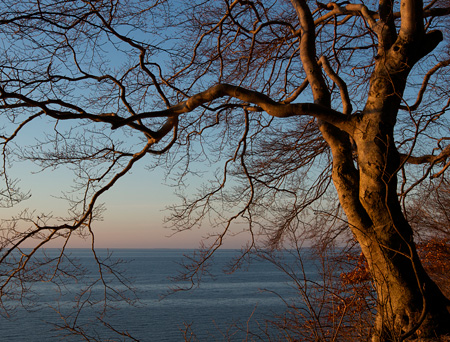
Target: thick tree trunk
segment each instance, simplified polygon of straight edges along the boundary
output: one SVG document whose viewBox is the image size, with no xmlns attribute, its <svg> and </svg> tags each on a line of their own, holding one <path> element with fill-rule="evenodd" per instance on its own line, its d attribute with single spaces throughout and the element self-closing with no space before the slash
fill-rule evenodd
<svg viewBox="0 0 450 342">
<path fill-rule="evenodd" d="M 366 116 L 361 122 L 360 134 L 355 134 L 358 152 L 359 173 L 354 169 L 351 161 L 342 157 L 347 154 L 343 148 L 333 145 L 332 150 L 335 157 L 341 154 L 340 158 L 334 160 L 333 177 L 342 205 L 347 215 L 351 229 L 359 242 L 369 265 L 378 300 L 376 324 L 373 341 L 400 341 L 410 337 L 432 338 L 450 333 L 450 325 L 449 302 L 423 269 L 414 244 L 412 229 L 404 217 L 396 194 L 397 186 L 396 176 L 399 160 L 390 133 L 377 129 L 371 135 L 368 129 L 366 120 L 372 120 Z M 380 124 L 371 127 L 384 127 Z"/>
<path fill-rule="evenodd" d="M 357 239 L 368 262 L 377 294 L 378 304 L 374 341 L 399 341 L 411 338 L 433 338 L 450 332 L 449 301 L 425 272 L 419 259 L 413 240 L 413 232 L 402 212 L 397 193 L 397 174 L 400 167 L 399 157 L 393 136 L 398 112 L 409 72 L 418 60 L 433 50 L 443 37 L 439 32 L 424 33 L 422 13 L 422 4 L 420 0 L 403 0 L 402 5 L 402 23 L 398 36 L 388 7 L 382 16 L 390 30 L 386 31 L 382 22 L 373 26 L 378 33 L 379 47 L 366 104 L 362 114 L 350 116 L 351 127 L 344 132 L 327 122 L 318 121 L 320 129 L 333 154 L 333 180 L 350 226 Z M 304 0 L 291 0 L 298 16 L 301 27 L 300 55 L 316 104 L 331 108 L 330 94 L 316 59 L 314 24 L 310 10 Z M 356 146 L 358 169 L 353 161 L 353 149 L 350 136 Z"/>
<path fill-rule="evenodd" d="M 371 79 L 370 89 L 366 105 L 362 113 L 355 117 L 352 137 L 356 145 L 358 172 L 334 172 L 334 179 L 342 205 L 347 214 L 350 225 L 361 246 L 370 268 L 377 294 L 378 306 L 374 341 L 399 341 L 409 338 L 433 338 L 450 333 L 450 302 L 426 273 L 418 257 L 413 238 L 413 231 L 403 215 L 397 194 L 397 175 L 400 168 L 400 162 L 394 139 L 394 129 L 398 110 L 409 72 L 414 64 L 425 52 L 413 50 L 414 44 L 400 38 L 378 60 Z M 342 180 L 354 177 L 352 183 Z"/>
<path fill-rule="evenodd" d="M 399 158 L 393 138 L 393 130 L 399 98 L 393 95 L 392 78 L 388 80 L 382 72 L 374 74 L 373 87 L 366 107 L 359 119 L 353 135 L 358 154 L 359 178 L 359 200 L 362 207 L 357 211 L 360 218 L 354 222 L 350 221 L 354 232 L 360 243 L 364 254 L 368 261 L 376 291 L 378 300 L 375 341 L 400 341 L 410 337 L 431 338 L 450 333 L 450 303 L 424 270 L 418 256 L 413 240 L 413 231 L 403 215 L 397 194 L 397 175 L 400 165 Z"/>
<path fill-rule="evenodd" d="M 350 212 L 349 221 L 368 262 L 377 294 L 378 305 L 377 309 L 376 330 L 373 341 L 400 341 L 410 337 L 431 338 L 450 333 L 450 325 L 449 302 L 424 270 L 418 256 L 413 240 L 413 231 L 404 216 L 397 195 L 397 174 L 400 167 L 398 153 L 394 144 L 393 133 L 394 121 L 398 98 L 388 95 L 393 93 L 386 84 L 386 78 L 374 80 L 379 91 L 371 96 L 365 109 L 358 121 L 353 137 L 357 148 L 359 172 L 359 198 L 360 208 L 355 208 L 353 203 L 343 207 Z"/>
<path fill-rule="evenodd" d="M 369 264 L 377 294 L 377 305 L 376 330 L 372 341 L 400 341 L 409 338 L 432 338 L 444 335 L 450 332 L 449 325 L 450 319 L 448 301 L 423 269 L 416 252 L 410 234 L 396 234 L 391 232 L 404 229 L 392 226 L 377 229 L 381 238 L 377 241 L 361 240 L 361 244 L 367 243 L 363 249 Z M 397 243 L 389 243 L 383 238 L 387 235 L 395 236 Z M 403 241 L 409 237 L 411 241 Z"/>
<path fill-rule="evenodd" d="M 378 127 L 374 135 L 367 132 L 355 135 L 358 148 L 358 163 L 360 167 L 360 185 L 359 189 L 360 201 L 370 221 L 370 226 L 361 227 L 355 224 L 353 230 L 359 241 L 370 268 L 377 295 L 378 305 L 377 309 L 376 330 L 373 341 L 400 341 L 410 337 L 431 338 L 450 333 L 450 303 L 424 270 L 418 256 L 413 240 L 413 231 L 403 215 L 397 196 L 397 182 L 396 177 L 399 161 L 390 132 L 383 131 L 383 123 L 371 127 Z M 361 120 L 362 127 L 366 126 L 365 120 Z"/>
</svg>

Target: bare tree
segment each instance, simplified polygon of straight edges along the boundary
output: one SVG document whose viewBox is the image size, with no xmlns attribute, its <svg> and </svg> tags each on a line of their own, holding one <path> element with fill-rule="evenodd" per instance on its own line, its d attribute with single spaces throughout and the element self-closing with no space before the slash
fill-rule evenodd
<svg viewBox="0 0 450 342">
<path fill-rule="evenodd" d="M 249 234 L 247 252 L 264 244 L 276 247 L 286 236 L 286 232 L 305 228 L 315 211 L 327 211 L 330 216 L 340 220 L 344 211 L 347 226 L 357 239 L 368 263 L 377 293 L 377 317 L 373 341 L 433 338 L 449 333 L 449 302 L 424 270 L 418 258 L 411 228 L 402 209 L 417 185 L 429 177 L 442 178 L 450 164 L 446 161 L 450 153 L 447 114 L 450 101 L 448 84 L 450 8 L 446 1 L 420 0 L 311 3 L 301 0 L 185 2 L 155 1 L 5 1 L 1 3 L 0 30 L 2 41 L 0 88 L 2 123 L 3 178 L 2 205 L 11 206 L 27 197 L 11 175 L 10 166 L 17 160 L 31 160 L 43 170 L 65 166 L 73 170 L 77 179 L 69 195 L 69 217 L 36 216 L 27 212 L 15 217 L 3 227 L 1 263 L 10 266 L 1 288 L 7 286 L 33 257 L 34 251 L 23 256 L 16 265 L 7 263 L 9 257 L 28 240 L 37 238 L 35 251 L 54 238 L 69 239 L 74 233 L 94 237 L 92 223 L 101 213 L 97 204 L 102 194 L 111 188 L 140 161 L 154 156 L 152 163 L 175 171 L 180 186 L 212 164 L 219 170 L 194 198 L 185 198 L 181 205 L 174 207 L 171 221 L 177 230 L 189 229 L 207 219 L 218 229 L 196 265 L 185 276 L 192 278 L 228 234 Z M 20 137 L 30 125 L 39 140 L 34 144 L 21 144 Z M 246 227 L 238 231 L 234 223 L 246 221 Z"/>
</svg>

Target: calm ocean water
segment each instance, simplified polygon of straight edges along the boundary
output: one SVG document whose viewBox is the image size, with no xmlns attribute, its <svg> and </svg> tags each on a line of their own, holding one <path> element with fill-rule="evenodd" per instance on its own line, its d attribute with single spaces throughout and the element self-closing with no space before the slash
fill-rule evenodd
<svg viewBox="0 0 450 342">
<path fill-rule="evenodd" d="M 191 330 L 199 341 L 224 341 L 232 334 L 231 341 L 241 341 L 245 339 L 247 327 L 254 332 L 261 332 L 260 336 L 264 341 L 265 320 L 285 311 L 286 305 L 277 293 L 285 299 L 293 298 L 295 293 L 286 275 L 268 261 L 256 261 L 230 275 L 225 274 L 220 270 L 236 255 L 237 251 L 223 250 L 215 254 L 213 271 L 216 276 L 205 278 L 198 288 L 188 291 L 178 292 L 161 299 L 170 287 L 177 286 L 169 278 L 182 269 L 179 264 L 183 259 L 183 254 L 189 254 L 193 251 L 183 250 L 153 250 L 118 249 L 113 251 L 113 257 L 127 261 L 123 266 L 126 278 L 131 278 L 139 300 L 136 306 L 129 306 L 123 303 L 116 303 L 117 309 L 106 318 L 115 328 L 128 331 L 133 337 L 140 341 L 183 341 L 182 331 L 186 324 L 191 324 Z M 62 324 L 54 307 L 66 313 L 71 313 L 74 298 L 81 288 L 82 281 L 71 280 L 59 293 L 51 283 L 36 283 L 33 288 L 36 304 L 28 310 L 19 309 L 9 318 L 0 317 L 0 341 L 18 342 L 65 341 L 82 341 L 81 336 L 73 337 L 63 336 L 51 323 Z M 90 333 L 96 328 L 102 340 L 109 335 L 113 341 L 127 340 L 122 337 L 115 335 L 103 326 L 95 327 L 89 320 L 95 316 L 89 314 L 89 309 L 76 321 Z M 69 252 L 88 272 L 93 272 L 97 267 L 89 250 L 74 249 Z M 90 302 L 94 301 L 96 295 L 102 295 L 104 287 L 96 283 Z M 317 272 L 317 267 L 312 263 L 304 269 L 312 279 Z M 286 256 L 286 264 L 294 263 L 293 256 Z M 47 250 L 50 255 L 58 251 Z M 124 287 L 116 284 L 119 289 Z M 106 250 L 99 253 L 106 254 Z"/>
</svg>

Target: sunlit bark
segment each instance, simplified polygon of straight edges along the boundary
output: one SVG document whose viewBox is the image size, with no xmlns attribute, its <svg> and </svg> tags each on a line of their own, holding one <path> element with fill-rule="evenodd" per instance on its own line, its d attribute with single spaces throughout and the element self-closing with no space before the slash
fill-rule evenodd
<svg viewBox="0 0 450 342">
<path fill-rule="evenodd" d="M 93 237 L 99 199 L 142 160 L 153 155 L 155 164 L 168 167 L 181 166 L 177 185 L 182 185 L 194 162 L 221 163 L 221 172 L 198 196 L 175 207 L 171 218 L 176 230 L 188 230 L 208 218 L 222 228 L 182 279 L 192 281 L 231 231 L 235 221 L 246 221 L 249 240 L 244 256 L 258 246 L 258 237 L 272 247 L 281 243 L 288 230 L 296 230 L 309 209 L 327 202 L 332 192 L 328 186 L 332 180 L 349 229 L 357 239 L 368 262 L 378 298 L 375 341 L 433 338 L 450 333 L 449 301 L 424 271 L 416 251 L 412 230 L 399 200 L 399 187 L 402 199 L 428 176 L 445 178 L 450 157 L 446 116 L 450 103 L 446 70 L 450 64 L 447 51 L 438 44 L 448 44 L 449 6 L 438 1 L 402 0 L 381 0 L 377 3 L 313 3 L 302 0 L 258 2 L 236 0 L 179 4 L 179 8 L 166 2 L 132 2 L 72 1 L 15 3 L 11 1 L 1 9 L 0 26 L 4 47 L 0 78 L 0 111 L 6 122 L 2 134 L 4 191 L 1 204 L 8 207 L 28 197 L 9 175 L 10 155 L 36 163 L 42 171 L 69 164 L 78 178 L 68 198 L 70 217 L 38 216 L 24 213 L 12 219 L 3 231 L 0 262 L 6 266 L 9 257 L 27 241 L 37 238 L 36 247 L 17 264 L 8 265 L 0 290 L 7 288 L 32 260 L 34 253 L 56 237 L 66 241 L 77 232 Z M 14 144 L 23 131 L 45 117 L 52 125 L 42 142 L 17 148 Z M 407 165 L 426 165 L 420 176 L 406 170 Z M 58 126 L 61 122 L 71 128 L 61 133 Z M 401 186 L 397 183 L 400 171 L 403 177 Z M 18 228 L 25 221 L 27 229 Z M 436 145 L 428 149 L 430 140 Z"/>
</svg>

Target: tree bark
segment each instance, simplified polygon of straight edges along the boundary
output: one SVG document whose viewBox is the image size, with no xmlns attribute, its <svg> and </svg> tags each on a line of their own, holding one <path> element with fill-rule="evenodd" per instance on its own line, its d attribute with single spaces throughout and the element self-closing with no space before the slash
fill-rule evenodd
<svg viewBox="0 0 450 342">
<path fill-rule="evenodd" d="M 376 324 L 376 331 L 372 341 L 399 341 L 411 336 L 426 338 L 433 338 L 450 332 L 449 301 L 425 272 L 418 257 L 413 239 L 413 231 L 403 215 L 396 192 L 397 186 L 396 176 L 399 165 L 399 158 L 393 142 L 392 134 L 382 120 L 376 120 L 383 116 L 370 114 L 364 117 L 360 122 L 359 133 L 354 135 L 358 151 L 359 177 L 359 192 L 360 202 L 364 210 L 359 210 L 365 219 L 365 225 L 361 225 L 359 221 L 349 220 L 353 231 L 357 237 L 370 268 L 378 302 Z"/>
<path fill-rule="evenodd" d="M 400 34 L 398 39 L 377 62 L 371 81 L 367 103 L 362 113 L 354 118 L 354 130 L 352 136 L 356 145 L 359 170 L 359 200 L 362 207 L 357 210 L 353 205 L 343 205 L 345 212 L 359 212 L 360 220 L 355 220 L 349 215 L 349 221 L 368 261 L 377 294 L 378 305 L 377 309 L 376 328 L 373 341 L 399 341 L 409 338 L 433 338 L 450 333 L 450 302 L 425 272 L 418 257 L 413 239 L 413 231 L 404 216 L 397 195 L 397 174 L 400 168 L 400 158 L 394 142 L 394 128 L 399 107 L 409 71 L 423 53 L 412 48 L 413 44 Z M 407 27 L 406 31 L 410 34 L 411 28 Z"/>
<path fill-rule="evenodd" d="M 340 202 L 347 216 L 350 227 L 360 244 L 370 269 L 378 300 L 375 332 L 372 341 L 399 341 L 411 338 L 432 338 L 450 333 L 450 302 L 425 272 L 418 257 L 413 239 L 413 232 L 402 212 L 397 193 L 397 174 L 400 168 L 400 158 L 394 141 L 394 127 L 409 73 L 413 65 L 421 58 L 434 49 L 442 38 L 437 32 L 424 35 L 421 1 L 403 0 L 402 5 L 402 23 L 398 36 L 393 34 L 393 18 L 388 13 L 391 7 L 388 2 L 380 2 L 381 19 L 378 23 L 368 20 L 379 39 L 379 48 L 374 71 L 371 77 L 369 93 L 365 108 L 360 114 L 351 116 L 350 130 L 343 131 L 327 122 L 318 121 L 321 131 L 333 154 L 333 180 L 338 193 Z M 297 13 L 302 31 L 300 47 L 300 56 L 312 90 L 316 104 L 330 107 L 330 96 L 315 58 L 314 27 L 311 14 L 305 1 L 291 0 Z M 354 163 L 350 136 L 356 144 L 358 170 Z"/>
</svg>

